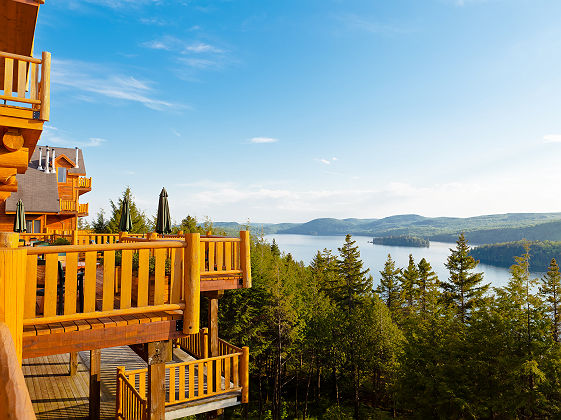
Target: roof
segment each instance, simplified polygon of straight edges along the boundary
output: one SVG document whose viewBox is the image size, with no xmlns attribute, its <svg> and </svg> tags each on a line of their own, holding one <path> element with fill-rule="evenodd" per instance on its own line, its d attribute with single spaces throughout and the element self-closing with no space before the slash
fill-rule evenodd
<svg viewBox="0 0 561 420">
<path fill-rule="evenodd" d="M 70 159 L 74 162 L 76 155 L 76 148 L 49 147 L 50 152 L 51 151 L 49 155 L 52 156 L 52 150 L 55 150 L 55 159 L 59 156 L 64 155 Z M 37 169 L 38 165 L 39 155 L 39 149 L 42 149 L 42 167 L 45 167 L 46 146 L 38 146 L 33 153 L 29 163 L 28 168 L 32 168 Z M 82 152 L 82 150 L 78 148 L 78 168 L 69 168 L 67 171 L 68 174 L 79 175 L 86 175 L 86 170 Z"/>
<path fill-rule="evenodd" d="M 18 200 L 22 199 L 26 213 L 58 213 L 60 210 L 57 177 L 56 173 L 46 173 L 29 167 L 25 174 L 20 174 L 16 175 L 18 186 L 18 191 L 11 194 L 6 201 L 6 212 L 15 212 Z"/>
<path fill-rule="evenodd" d="M 39 162 L 39 149 L 42 148 L 42 167 L 45 168 L 46 146 L 38 146 L 34 151 L 25 174 L 20 174 L 16 175 L 18 186 L 18 191 L 11 194 L 6 200 L 6 212 L 15 212 L 18 200 L 22 199 L 26 213 L 60 213 L 58 185 L 57 177 L 56 173 L 46 173 L 37 169 Z M 51 150 L 50 157 L 53 149 L 55 150 L 55 159 L 59 156 L 64 155 L 71 160 L 75 159 L 76 153 L 76 148 L 48 147 Z M 85 175 L 86 173 L 82 151 L 78 148 L 78 155 L 79 167 L 66 169 L 68 174 L 79 175 Z"/>
</svg>

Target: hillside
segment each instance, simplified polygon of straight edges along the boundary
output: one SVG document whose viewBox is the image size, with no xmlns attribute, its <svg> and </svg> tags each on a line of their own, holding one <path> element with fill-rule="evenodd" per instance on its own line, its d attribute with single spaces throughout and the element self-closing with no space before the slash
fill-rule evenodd
<svg viewBox="0 0 561 420">
<path fill-rule="evenodd" d="M 324 218 L 315 219 L 305 223 L 283 223 L 279 224 L 263 223 L 253 223 L 249 225 L 253 231 L 265 234 L 296 234 L 320 236 L 354 234 L 374 237 L 411 235 L 435 241 L 452 242 L 456 240 L 459 233 L 464 231 L 471 244 L 481 244 L 516 241 L 523 239 L 561 241 L 561 213 L 508 213 L 464 218 L 442 217 L 431 218 L 413 214 L 397 215 L 379 219 L 346 219 Z M 245 225 L 232 222 L 218 222 L 214 225 L 230 230 L 238 230 Z"/>
<path fill-rule="evenodd" d="M 522 241 L 482 245 L 471 250 L 471 255 L 483 263 L 498 266 L 509 267 L 515 263 L 514 257 L 524 254 L 524 245 Z M 545 241 L 532 241 L 530 244 L 530 267 L 532 271 L 541 272 L 546 272 L 552 257 L 561 262 L 561 242 Z"/>
</svg>

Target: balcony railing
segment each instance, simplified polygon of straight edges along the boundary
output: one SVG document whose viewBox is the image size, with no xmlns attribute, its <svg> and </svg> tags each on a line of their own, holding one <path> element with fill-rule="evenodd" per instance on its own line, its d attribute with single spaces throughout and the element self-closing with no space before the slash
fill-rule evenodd
<svg viewBox="0 0 561 420">
<path fill-rule="evenodd" d="M 89 204 L 87 203 L 83 204 L 78 204 L 78 213 L 81 214 L 86 215 L 88 214 Z"/>
<path fill-rule="evenodd" d="M 43 51 L 41 59 L 13 54 L 0 51 L 0 100 L 4 100 L 4 105 L 14 103 L 20 106 L 28 107 L 34 111 L 38 112 L 37 119 L 45 121 L 49 120 L 50 108 L 50 76 L 51 54 Z"/>
<path fill-rule="evenodd" d="M 91 188 L 91 185 L 92 179 L 90 176 L 89 178 L 83 177 L 79 177 L 78 180 L 78 188 Z"/>
<path fill-rule="evenodd" d="M 80 214 L 88 214 L 89 207 L 88 203 L 81 204 L 76 202 L 77 201 L 69 200 L 60 200 L 60 211 L 63 212 L 77 212 Z"/>
</svg>

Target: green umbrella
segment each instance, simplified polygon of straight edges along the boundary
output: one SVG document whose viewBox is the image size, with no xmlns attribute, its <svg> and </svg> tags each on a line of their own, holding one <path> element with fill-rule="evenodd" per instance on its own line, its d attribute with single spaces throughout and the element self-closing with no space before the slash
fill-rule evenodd
<svg viewBox="0 0 561 420">
<path fill-rule="evenodd" d="M 171 219 L 169 210 L 168 199 L 167 200 L 168 195 L 164 187 L 160 194 L 157 214 L 156 227 L 156 232 L 160 234 L 167 234 L 171 233 Z"/>
<path fill-rule="evenodd" d="M 14 229 L 13 227 L 14 232 L 25 232 L 26 230 L 26 226 L 25 213 L 23 201 L 20 199 L 17 204 L 15 217 L 14 224 Z"/>
<path fill-rule="evenodd" d="M 120 220 L 119 227 L 120 232 L 130 232 L 132 229 L 132 223 L 130 209 L 130 204 L 128 198 L 129 197 L 125 197 L 122 203 Z"/>
</svg>

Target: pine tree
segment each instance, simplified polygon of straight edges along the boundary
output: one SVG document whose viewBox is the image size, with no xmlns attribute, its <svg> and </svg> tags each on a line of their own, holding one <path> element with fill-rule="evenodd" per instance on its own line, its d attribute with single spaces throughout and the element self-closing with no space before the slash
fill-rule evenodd
<svg viewBox="0 0 561 420">
<path fill-rule="evenodd" d="M 446 267 L 450 271 L 450 276 L 447 282 L 442 282 L 441 287 L 443 290 L 443 301 L 454 308 L 462 324 L 466 324 L 468 320 L 470 311 L 480 305 L 483 299 L 485 294 L 489 288 L 489 284 L 482 285 L 483 277 L 483 273 L 473 273 L 479 262 L 472 257 L 469 253 L 469 245 L 463 233 L 458 238 L 456 249 L 450 249 L 451 253 L 447 260 Z"/>
<path fill-rule="evenodd" d="M 552 331 L 553 339 L 557 342 L 559 342 L 559 330 L 561 322 L 561 276 L 558 265 L 553 257 L 550 263 L 547 273 L 542 277 L 542 284 L 540 288 L 540 292 L 544 297 L 547 304 L 547 310 L 550 315 L 552 324 Z"/>
<path fill-rule="evenodd" d="M 379 287 L 378 285 L 377 292 L 386 304 L 393 317 L 397 314 L 399 308 L 400 294 L 400 288 L 398 282 L 398 277 L 401 270 L 395 266 L 395 261 L 392 259 L 391 254 L 388 254 L 387 259 L 384 266 L 384 270 L 380 272 L 381 277 Z"/>
<path fill-rule="evenodd" d="M 130 187 L 126 187 L 121 196 L 116 203 L 110 199 L 111 213 L 111 218 L 107 220 L 106 231 L 113 233 L 118 233 L 123 202 L 126 197 L 129 201 L 132 226 L 131 233 L 145 233 L 149 231 L 149 224 L 145 213 L 138 209 L 131 191 Z"/>
<path fill-rule="evenodd" d="M 424 315 L 428 313 L 433 313 L 435 312 L 439 296 L 439 282 L 438 277 L 432 268 L 429 262 L 424 258 L 422 258 L 418 265 L 419 278 L 418 282 L 419 288 L 419 296 L 418 301 L 419 311 Z"/>
<path fill-rule="evenodd" d="M 371 292 L 371 278 L 367 278 L 366 275 L 370 269 L 363 270 L 363 263 L 360 257 L 360 253 L 355 241 L 352 240 L 351 235 L 346 235 L 344 246 L 338 249 L 340 255 L 336 262 L 337 271 L 342 281 L 335 291 L 336 299 L 337 303 L 341 304 L 351 309 L 361 300 Z"/>
<path fill-rule="evenodd" d="M 95 221 L 92 224 L 92 230 L 96 233 L 106 233 L 107 231 L 106 224 L 107 226 L 107 221 L 105 220 L 104 211 L 105 210 L 101 209 L 97 213 Z"/>
<path fill-rule="evenodd" d="M 419 272 L 412 255 L 410 253 L 409 258 L 409 263 L 406 269 L 402 270 L 400 277 L 399 275 L 401 294 L 401 303 L 404 308 L 406 313 L 412 313 L 417 302 L 419 295 L 418 283 L 419 281 Z"/>
</svg>

